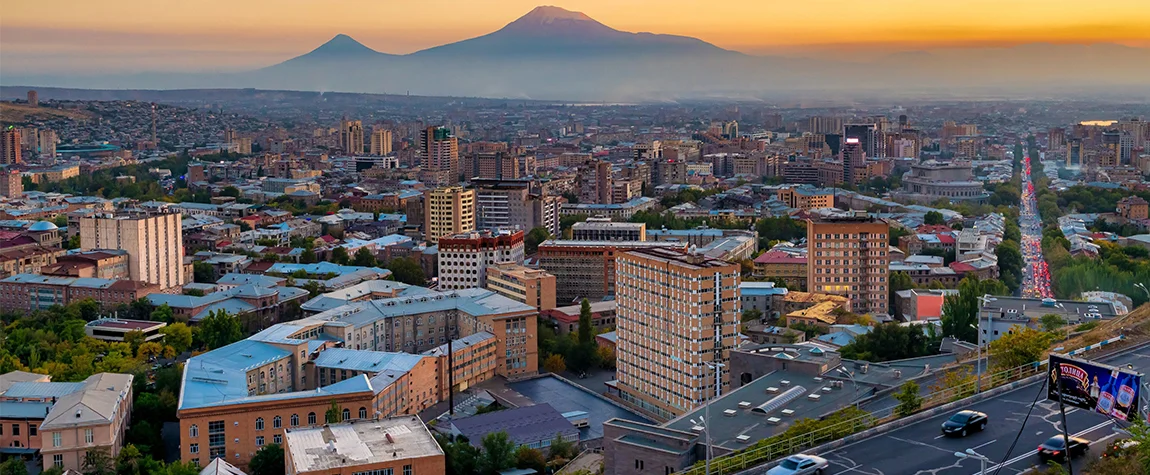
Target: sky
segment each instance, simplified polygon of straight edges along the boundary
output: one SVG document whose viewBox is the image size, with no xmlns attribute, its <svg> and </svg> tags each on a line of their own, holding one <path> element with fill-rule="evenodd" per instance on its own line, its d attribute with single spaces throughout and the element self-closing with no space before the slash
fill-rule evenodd
<svg viewBox="0 0 1150 475">
<path fill-rule="evenodd" d="M 6 1 L 0 20 L 0 71 L 27 73 L 243 70 L 260 68 L 307 52 L 342 32 L 377 50 L 399 55 L 492 32 L 531 10 L 541 0 L 439 0 L 431 2 L 400 0 L 77 0 L 31 1 Z M 1104 8 L 1093 8 L 1079 0 L 841 0 L 589 0 L 551 3 L 557 6 L 582 12 L 615 29 L 693 36 L 726 48 L 751 54 L 829 57 L 865 57 L 879 53 L 937 48 L 1005 46 L 1027 43 L 1113 43 L 1150 48 L 1150 0 L 1109 0 Z"/>
</svg>

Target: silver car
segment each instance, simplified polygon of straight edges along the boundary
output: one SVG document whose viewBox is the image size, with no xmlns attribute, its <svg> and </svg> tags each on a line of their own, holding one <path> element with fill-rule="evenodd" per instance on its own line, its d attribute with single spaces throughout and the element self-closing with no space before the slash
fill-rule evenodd
<svg viewBox="0 0 1150 475">
<path fill-rule="evenodd" d="M 811 455 L 798 454 L 789 457 L 785 459 L 777 466 L 768 471 L 766 475 L 806 475 L 815 474 L 822 475 L 829 466 L 829 462 L 823 458 Z"/>
</svg>

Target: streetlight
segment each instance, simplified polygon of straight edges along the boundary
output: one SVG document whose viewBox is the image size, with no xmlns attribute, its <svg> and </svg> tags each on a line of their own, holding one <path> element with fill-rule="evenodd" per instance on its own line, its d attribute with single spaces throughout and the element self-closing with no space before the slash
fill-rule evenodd
<svg viewBox="0 0 1150 475">
<path fill-rule="evenodd" d="M 977 374 L 976 387 L 976 394 L 981 393 L 982 355 L 982 332 L 980 328 L 983 310 L 989 303 L 998 300 L 989 294 L 985 294 L 983 297 L 976 297 L 980 304 L 978 315 L 978 320 L 974 326 L 978 339 L 978 351 L 976 365 Z M 992 326 L 991 314 L 987 313 L 988 325 L 987 324 L 988 331 Z M 987 355 L 989 358 L 989 350 Z"/>
<path fill-rule="evenodd" d="M 1150 289 L 1148 289 L 1146 285 L 1142 283 L 1137 283 L 1133 286 L 1140 288 L 1147 294 L 1148 298 L 1150 298 Z"/>
<path fill-rule="evenodd" d="M 854 400 L 857 409 L 858 406 L 858 386 L 855 377 L 854 373 L 841 366 L 836 371 L 847 377 L 851 381 L 854 388 Z"/>
<path fill-rule="evenodd" d="M 713 400 L 719 398 L 721 387 L 721 369 L 726 365 L 722 363 L 704 362 L 706 366 L 713 369 L 715 374 L 715 390 L 712 398 L 708 399 L 704 404 L 704 417 L 700 420 L 690 419 L 691 423 L 703 428 L 706 440 L 705 455 L 705 471 L 706 475 L 710 475 L 710 459 L 712 455 L 712 451 L 711 434 L 709 428 L 709 408 Z"/>
<path fill-rule="evenodd" d="M 986 475 L 987 464 L 990 460 L 986 457 L 976 452 L 971 447 L 964 452 L 954 452 L 954 455 L 959 458 L 973 458 L 978 460 L 981 462 L 981 466 L 980 475 Z"/>
</svg>

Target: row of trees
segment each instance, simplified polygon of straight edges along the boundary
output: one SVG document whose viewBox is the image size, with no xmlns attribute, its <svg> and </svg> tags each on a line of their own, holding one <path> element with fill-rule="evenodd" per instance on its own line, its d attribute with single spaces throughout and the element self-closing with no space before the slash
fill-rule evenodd
<svg viewBox="0 0 1150 475">
<path fill-rule="evenodd" d="M 494 432 L 483 437 L 479 448 L 475 447 L 464 437 L 451 437 L 440 434 L 435 435 L 446 456 L 446 475 L 496 475 L 502 471 L 513 468 L 532 469 L 541 474 L 561 467 L 578 454 L 575 442 L 566 440 L 558 435 L 553 439 L 546 455 L 541 450 L 524 446 L 517 447 L 509 438 L 507 432 Z"/>
</svg>

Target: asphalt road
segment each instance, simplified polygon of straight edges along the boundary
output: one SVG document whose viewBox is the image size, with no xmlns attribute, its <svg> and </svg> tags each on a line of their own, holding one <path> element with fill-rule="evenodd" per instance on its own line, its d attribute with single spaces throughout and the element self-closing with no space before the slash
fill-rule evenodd
<svg viewBox="0 0 1150 475">
<path fill-rule="evenodd" d="M 990 422 L 985 431 L 971 434 L 964 438 L 941 437 L 940 426 L 951 414 L 937 416 L 821 455 L 831 462 L 831 474 L 890 475 L 919 474 L 942 475 L 979 475 L 982 462 L 969 458 L 958 459 L 954 454 L 970 448 L 996 462 L 988 465 L 987 473 L 1016 474 L 1040 463 L 1036 454 L 1037 445 L 1062 431 L 1057 402 L 1045 400 L 1046 390 L 1040 382 L 973 404 L 969 408 L 988 414 Z M 1075 461 L 1076 474 L 1090 460 L 1099 457 L 1108 444 L 1123 436 L 1113 420 L 1092 411 L 1068 407 L 1066 416 L 1070 433 L 1092 441 L 1090 454 Z M 1133 352 L 1105 359 L 1105 363 L 1117 366 L 1131 364 L 1139 371 L 1150 371 L 1150 346 Z M 1037 394 L 1039 400 L 1023 428 L 1023 421 Z M 1017 435 L 1018 442 L 1007 458 L 1007 452 Z"/>
</svg>

